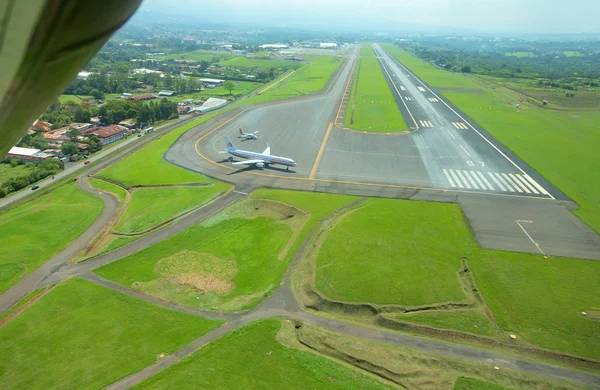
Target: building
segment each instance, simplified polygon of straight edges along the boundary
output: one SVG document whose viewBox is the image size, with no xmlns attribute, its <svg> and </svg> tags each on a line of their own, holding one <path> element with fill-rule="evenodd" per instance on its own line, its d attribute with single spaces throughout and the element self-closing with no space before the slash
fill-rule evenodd
<svg viewBox="0 0 600 390">
<path fill-rule="evenodd" d="M 134 119 L 126 119 L 122 121 L 118 123 L 120 124 L 118 125 L 126 127 L 129 129 L 130 129 L 134 128 L 136 124 L 136 120 Z"/>
<path fill-rule="evenodd" d="M 159 96 L 166 96 L 168 97 L 177 95 L 175 91 L 167 90 L 163 90 L 158 93 Z"/>
<path fill-rule="evenodd" d="M 264 44 L 260 46 L 260 48 L 265 49 L 273 49 L 277 50 L 282 49 L 288 49 L 289 47 L 289 45 L 283 44 Z"/>
<path fill-rule="evenodd" d="M 33 132 L 47 132 L 52 131 L 52 124 L 48 122 L 40 120 L 36 120 L 30 129 Z"/>
<path fill-rule="evenodd" d="M 145 95 L 142 95 L 132 96 L 127 99 L 134 101 L 142 101 L 151 100 L 156 98 L 154 95 L 150 94 L 143 94 Z"/>
<path fill-rule="evenodd" d="M 124 94 L 123 92 L 120 98 L 123 99 L 129 99 L 134 95 L 131 93 L 124 92 Z"/>
<path fill-rule="evenodd" d="M 77 75 L 77 79 L 79 79 L 86 80 L 92 73 L 93 72 L 84 71 L 80 71 Z"/>
<path fill-rule="evenodd" d="M 212 98 L 207 99 L 201 106 L 196 106 L 191 108 L 190 113 L 197 112 L 203 113 L 215 110 L 225 106 L 227 104 L 227 100 L 215 98 L 210 97 Z"/>
<path fill-rule="evenodd" d="M 69 137 L 63 134 L 62 134 L 55 132 L 51 132 L 49 133 L 45 133 L 41 136 L 49 142 L 52 142 L 58 144 L 62 144 L 62 143 L 71 141 Z"/>
<path fill-rule="evenodd" d="M 215 87 L 222 86 L 225 82 L 225 80 L 216 79 L 208 78 L 199 78 L 198 81 L 203 84 L 206 88 L 217 88 Z"/>
<path fill-rule="evenodd" d="M 97 135 L 100 139 L 103 145 L 107 145 L 111 143 L 115 142 L 128 136 L 130 133 L 128 129 L 122 126 L 116 125 L 110 125 L 112 126 L 103 127 L 88 134 L 91 135 Z"/>
<path fill-rule="evenodd" d="M 6 157 L 9 158 L 14 158 L 26 160 L 31 161 L 41 161 L 53 157 L 50 154 L 42 152 L 38 149 L 17 147 L 12 147 Z"/>
<path fill-rule="evenodd" d="M 320 43 L 319 47 L 322 48 L 337 48 L 337 43 L 330 43 L 326 42 L 324 43 Z"/>
</svg>

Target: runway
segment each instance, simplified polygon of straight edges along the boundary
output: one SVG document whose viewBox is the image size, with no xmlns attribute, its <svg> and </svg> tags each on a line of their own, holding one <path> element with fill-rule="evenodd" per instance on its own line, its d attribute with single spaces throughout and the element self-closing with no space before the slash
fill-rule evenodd
<svg viewBox="0 0 600 390">
<path fill-rule="evenodd" d="M 359 50 L 352 51 L 330 85 L 320 94 L 293 100 L 240 109 L 199 126 L 185 133 L 165 155 L 165 159 L 175 164 L 231 183 L 265 187 L 460 203 L 480 245 L 488 248 L 600 260 L 600 237 L 570 212 L 576 206 L 560 191 L 468 117 L 419 79 L 379 46 L 373 47 L 409 129 L 404 132 L 388 134 L 359 132 L 335 125 L 343 115 L 343 97 L 347 95 Z M 270 146 L 271 154 L 294 159 L 299 166 L 288 169 L 278 166 L 261 169 L 233 165 L 223 153 L 227 134 L 238 148 L 260 153 Z M 237 138 L 240 127 L 246 132 L 259 131 L 259 139 L 244 141 Z"/>
</svg>

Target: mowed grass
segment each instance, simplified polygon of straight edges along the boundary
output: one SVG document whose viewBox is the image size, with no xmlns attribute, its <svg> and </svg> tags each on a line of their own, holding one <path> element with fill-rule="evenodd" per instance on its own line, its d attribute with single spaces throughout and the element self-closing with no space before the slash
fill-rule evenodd
<svg viewBox="0 0 600 390">
<path fill-rule="evenodd" d="M 283 346 L 275 338 L 280 326 L 280 319 L 271 319 L 251 324 L 239 330 L 227 335 L 204 347 L 194 354 L 139 384 L 135 389 L 162 389 L 166 388 L 189 389 L 205 388 L 210 389 L 265 389 L 269 388 L 288 389 L 355 389 L 388 388 L 383 383 L 332 360 L 312 353 Z"/>
<path fill-rule="evenodd" d="M 115 228 L 116 232 L 127 233 L 138 233 L 161 223 L 182 213 L 195 207 L 198 207 L 231 188 L 231 185 L 219 182 L 215 182 L 208 186 L 170 187 L 138 188 L 132 190 L 132 194 L 130 202 L 119 222 Z"/>
<path fill-rule="evenodd" d="M 590 168 L 600 166 L 600 161 L 597 151 L 600 147 L 600 111 L 575 111 L 565 112 L 529 107 L 524 110 L 518 110 L 512 105 L 505 104 L 497 93 L 490 91 L 485 94 L 474 94 L 451 92 L 445 92 L 444 96 L 490 133 L 581 206 L 575 213 L 599 233 L 600 231 L 600 170 Z M 393 46 L 384 45 L 385 48 L 426 82 L 435 87 L 476 88 L 481 86 L 459 75 L 441 70 Z"/>
<path fill-rule="evenodd" d="M 137 151 L 102 171 L 97 175 L 101 178 L 105 178 L 122 184 L 127 187 L 138 186 L 166 185 L 179 184 L 202 183 L 211 183 L 213 180 L 201 174 L 190 171 L 167 162 L 163 157 L 164 154 L 169 148 L 184 132 L 213 117 L 214 116 L 206 116 L 200 120 L 194 121 L 173 130 L 148 144 Z"/>
<path fill-rule="evenodd" d="M 113 263 L 100 268 L 96 272 L 100 275 L 123 285 L 144 291 L 152 295 L 191 306 L 209 309 L 214 308 L 225 310 L 241 310 L 252 306 L 278 285 L 288 263 L 277 258 L 292 234 L 291 228 L 270 218 L 259 217 L 254 219 L 236 218 L 227 219 L 210 226 L 196 225 L 151 247 Z M 209 254 L 222 260 L 222 266 L 227 267 L 230 260 L 234 260 L 238 271 L 233 279 L 223 279 L 209 271 L 199 273 L 192 269 L 185 268 L 185 264 L 201 261 L 203 254 Z M 213 280 L 220 285 L 234 283 L 234 290 L 226 294 L 217 294 L 211 289 L 205 293 L 189 287 L 194 281 Z M 174 276 L 160 271 L 160 266 L 165 263 L 176 263 L 181 265 L 180 271 Z M 169 283 L 169 279 L 184 280 L 186 274 L 193 275 L 195 280 L 178 284 Z"/>
<path fill-rule="evenodd" d="M 279 69 L 298 69 L 301 65 L 300 63 L 296 62 L 273 60 L 261 59 L 253 59 L 245 57 L 234 57 L 221 62 L 220 66 L 226 67 L 230 67 L 250 69 L 268 69 L 272 68 Z"/>
<path fill-rule="evenodd" d="M 192 52 L 173 54 L 165 56 L 154 56 L 152 57 L 148 56 L 148 59 L 154 58 L 159 59 L 187 60 L 192 61 L 202 61 L 217 62 L 229 59 L 235 56 L 229 53 L 223 52 L 218 52 L 202 50 L 190 51 Z"/>
<path fill-rule="evenodd" d="M 516 334 L 527 342 L 549 349 L 558 350 L 590 358 L 600 359 L 600 344 L 597 339 L 600 332 L 600 323 L 580 313 L 597 310 L 600 293 L 600 263 L 591 261 L 562 258 L 552 258 L 546 259 L 542 256 L 526 254 L 484 250 L 480 250 L 469 262 L 476 283 L 501 328 Z"/>
<path fill-rule="evenodd" d="M 463 377 L 459 377 L 456 381 L 453 390 L 512 390 L 510 389 L 498 384 L 473 378 Z"/>
<path fill-rule="evenodd" d="M 68 102 L 72 102 L 78 104 L 79 104 L 85 101 L 93 99 L 93 97 L 91 96 L 71 95 L 66 95 L 62 94 L 64 95 L 60 95 L 58 100 L 60 104 L 67 104 Z"/>
<path fill-rule="evenodd" d="M 416 306 L 440 302 L 461 301 L 465 299 L 457 274 L 461 264 L 460 258 L 469 254 L 472 243 L 463 237 L 468 234 L 459 206 L 435 203 L 381 199 L 370 199 L 344 218 L 330 231 L 317 256 L 315 288 L 331 299 L 349 302 L 367 302 L 375 304 L 391 304 Z"/>
<path fill-rule="evenodd" d="M 378 61 L 374 56 L 373 49 L 369 46 L 368 49 L 373 54 L 373 58 L 367 57 L 360 59 L 358 71 L 358 82 L 354 85 L 351 97 L 351 102 L 346 114 L 346 126 L 354 129 L 373 132 L 394 132 L 407 130 L 407 126 L 397 104 Z"/>
<path fill-rule="evenodd" d="M 535 53 L 526 51 L 515 51 L 513 52 L 505 52 L 504 55 L 507 56 L 513 56 L 519 58 L 528 58 L 537 57 L 537 55 Z"/>
<path fill-rule="evenodd" d="M 345 195 L 336 195 L 320 193 L 292 191 L 272 189 L 260 189 L 251 193 L 251 198 L 258 199 L 264 199 L 282 202 L 309 213 L 309 217 L 287 254 L 286 260 L 290 261 L 296 252 L 300 247 L 306 236 L 318 221 L 337 210 L 352 203 L 360 199 L 360 197 Z"/>
<path fill-rule="evenodd" d="M 92 177 L 88 179 L 90 184 L 95 188 L 113 194 L 118 198 L 121 205 L 125 202 L 127 195 L 127 191 L 123 188 L 115 184 Z"/>
<path fill-rule="evenodd" d="M 493 336 L 497 333 L 495 328 L 484 314 L 477 311 L 428 311 L 424 312 L 416 312 L 398 315 L 396 318 L 402 321 L 410 322 L 442 329 L 451 329 L 487 336 Z"/>
<path fill-rule="evenodd" d="M 0 379 L 3 388 L 20 388 L 37 389 L 60 388 L 96 389 L 104 387 L 159 360 L 159 354 L 168 355 L 197 338 L 219 326 L 219 322 L 168 310 L 130 297 L 83 280 L 71 279 L 60 285 L 12 321 L 0 328 Z"/>
<path fill-rule="evenodd" d="M 382 44 L 381 46 L 404 65 L 427 83 L 432 86 L 440 88 L 469 88 L 478 89 L 480 86 L 463 76 L 459 74 L 448 72 L 435 67 L 431 64 L 420 59 L 392 44 Z"/>
<path fill-rule="evenodd" d="M 306 56 L 305 59 L 310 62 L 294 72 L 291 76 L 259 95 L 253 96 L 243 101 L 244 104 L 252 104 L 295 97 L 323 90 L 343 62 L 343 58 L 330 56 Z"/>
<path fill-rule="evenodd" d="M 73 183 L 61 187 L 52 192 L 37 199 L 0 215 L 0 293 L 5 291 L 43 263 L 50 259 L 87 229 L 100 214 L 104 206 L 100 199 L 81 190 Z"/>
</svg>

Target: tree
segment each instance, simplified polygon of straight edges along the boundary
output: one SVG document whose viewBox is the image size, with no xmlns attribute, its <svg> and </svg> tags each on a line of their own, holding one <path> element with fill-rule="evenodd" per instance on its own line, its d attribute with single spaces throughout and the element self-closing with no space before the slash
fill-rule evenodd
<svg viewBox="0 0 600 390">
<path fill-rule="evenodd" d="M 103 146 L 101 141 L 99 137 L 96 134 L 92 135 L 88 138 L 89 151 L 91 152 L 95 152 L 102 149 Z"/>
<path fill-rule="evenodd" d="M 232 91 L 235 89 L 235 85 L 232 81 L 228 81 L 224 83 L 223 87 L 227 90 L 228 90 L 230 95 L 232 95 Z"/>
<path fill-rule="evenodd" d="M 79 106 L 75 109 L 74 116 L 74 121 L 77 122 L 82 123 L 86 123 L 90 121 L 91 115 L 90 111 L 80 106 Z"/>
<path fill-rule="evenodd" d="M 461 72 L 466 73 L 471 73 L 471 67 L 467 65 L 466 65 L 461 68 Z"/>
<path fill-rule="evenodd" d="M 79 151 L 78 147 L 73 143 L 68 142 L 63 144 L 62 143 L 61 150 L 64 155 L 66 155 L 70 156 L 78 153 Z"/>
<path fill-rule="evenodd" d="M 125 91 L 125 89 L 123 85 L 119 85 L 116 89 L 116 93 L 120 94 L 121 96 Z"/>
<path fill-rule="evenodd" d="M 90 91 L 90 95 L 95 99 L 99 101 L 104 99 L 105 98 L 105 94 L 101 91 L 97 89 L 93 89 Z"/>
<path fill-rule="evenodd" d="M 67 130 L 66 134 L 72 141 L 76 141 L 81 134 L 81 132 L 75 128 L 74 128 Z"/>
</svg>

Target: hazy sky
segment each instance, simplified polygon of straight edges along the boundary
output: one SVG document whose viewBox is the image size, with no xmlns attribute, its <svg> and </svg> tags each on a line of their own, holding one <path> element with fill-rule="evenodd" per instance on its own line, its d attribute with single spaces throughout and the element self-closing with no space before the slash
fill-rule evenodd
<svg viewBox="0 0 600 390">
<path fill-rule="evenodd" d="M 370 0 L 153 0 L 145 0 L 140 10 L 161 10 L 177 15 L 192 15 L 226 23 L 247 23 L 315 27 L 328 25 L 337 28 L 345 26 L 350 30 L 355 26 L 362 26 L 371 30 L 380 28 L 383 32 L 392 28 L 411 27 L 417 25 L 428 27 L 448 27 L 490 31 L 522 33 L 563 33 L 600 32 L 600 0 Z"/>
</svg>

